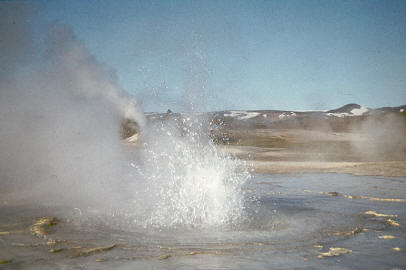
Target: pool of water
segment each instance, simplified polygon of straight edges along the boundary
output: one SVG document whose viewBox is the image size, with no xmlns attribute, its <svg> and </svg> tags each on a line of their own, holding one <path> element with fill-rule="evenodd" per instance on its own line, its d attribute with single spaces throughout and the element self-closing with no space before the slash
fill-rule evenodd
<svg viewBox="0 0 406 270">
<path fill-rule="evenodd" d="M 121 215 L 100 215 L 96 212 L 62 206 L 37 206 L 25 203 L 11 204 L 3 201 L 0 207 L 0 269 L 406 269 L 406 178 L 386 178 L 353 176 L 344 174 L 311 174 L 263 175 L 257 174 L 243 187 L 248 200 L 242 220 L 238 223 L 208 228 L 179 227 L 169 229 L 145 228 L 134 225 L 132 217 Z"/>
</svg>

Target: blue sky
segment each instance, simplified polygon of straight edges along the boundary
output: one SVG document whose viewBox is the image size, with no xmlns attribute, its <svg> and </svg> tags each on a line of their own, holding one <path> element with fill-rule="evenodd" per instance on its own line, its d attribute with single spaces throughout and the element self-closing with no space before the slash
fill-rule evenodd
<svg viewBox="0 0 406 270">
<path fill-rule="evenodd" d="M 71 26 L 78 37 L 101 62 L 116 70 L 120 84 L 126 91 L 139 97 L 146 111 L 165 111 L 169 108 L 175 111 L 188 110 L 190 101 L 196 110 L 251 109 L 330 109 L 352 102 L 371 107 L 406 105 L 406 1 L 236 1 L 82 1 L 41 1 L 40 16 L 48 22 L 58 21 Z"/>
</svg>

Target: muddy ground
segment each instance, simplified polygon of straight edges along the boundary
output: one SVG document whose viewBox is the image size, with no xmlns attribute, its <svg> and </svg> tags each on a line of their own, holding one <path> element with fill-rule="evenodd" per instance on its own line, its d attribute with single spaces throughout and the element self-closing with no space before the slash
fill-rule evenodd
<svg viewBox="0 0 406 270">
<path fill-rule="evenodd" d="M 246 160 L 248 165 L 257 173 L 285 173 L 318 172 L 348 173 L 358 175 L 367 175 L 395 177 L 406 176 L 406 155 L 403 142 L 394 139 L 390 134 L 391 130 L 378 131 L 374 133 L 350 130 L 340 132 L 328 130 L 282 129 L 254 129 L 250 130 L 232 130 L 228 133 L 234 138 L 230 143 L 218 146 L 222 149 L 241 159 Z"/>
</svg>

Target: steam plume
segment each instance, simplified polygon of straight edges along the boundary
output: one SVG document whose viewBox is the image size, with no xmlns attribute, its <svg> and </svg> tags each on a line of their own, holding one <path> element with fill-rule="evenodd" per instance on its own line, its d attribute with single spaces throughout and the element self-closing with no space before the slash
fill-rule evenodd
<svg viewBox="0 0 406 270">
<path fill-rule="evenodd" d="M 142 113 L 135 99 L 124 92 L 117 84 L 115 73 L 98 62 L 75 36 L 69 27 L 56 23 L 49 27 L 45 36 L 33 37 L 27 23 L 27 15 L 15 6 L 5 6 L 1 11 L 1 37 L 6 37 L 6 42 L 1 43 L 2 54 L 7 55 L 0 63 L 2 81 L 0 87 L 0 184 L 10 195 L 14 191 L 28 197 L 31 201 L 94 209 L 108 212 L 117 211 L 131 217 L 143 226 L 203 226 L 220 225 L 238 220 L 244 205 L 241 187 L 249 175 L 241 164 L 223 153 L 219 153 L 213 144 L 201 138 L 202 130 L 194 130 L 193 125 L 202 126 L 197 119 L 181 119 L 185 127 L 184 134 L 177 134 L 176 125 L 146 126 Z M 129 155 L 120 137 L 120 126 L 124 119 L 135 121 L 145 129 L 143 138 L 144 144 L 135 154 Z M 45 39 L 45 48 L 41 49 L 41 41 Z"/>
<path fill-rule="evenodd" d="M 27 22 L 35 18 L 26 6 L 2 3 L 0 14 L 0 35 L 2 39 L 0 43 L 1 56 L 0 71 L 0 177 L 3 189 L 10 190 L 24 189 L 35 198 L 45 198 L 78 203 L 78 201 L 95 202 L 103 202 L 103 196 L 112 196 L 117 185 L 117 180 L 125 178 L 125 173 L 122 169 L 124 157 L 119 137 L 119 128 L 123 118 L 131 119 L 143 125 L 143 116 L 135 99 L 126 94 L 117 84 L 117 79 L 113 71 L 109 70 L 95 59 L 75 36 L 69 27 L 56 23 L 50 26 L 45 36 L 33 36 Z M 45 39 L 45 50 L 41 48 L 40 39 Z"/>
</svg>

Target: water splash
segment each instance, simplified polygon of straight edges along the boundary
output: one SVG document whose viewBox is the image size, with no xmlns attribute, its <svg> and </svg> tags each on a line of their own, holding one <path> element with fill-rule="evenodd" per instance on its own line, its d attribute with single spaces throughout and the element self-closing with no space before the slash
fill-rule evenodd
<svg viewBox="0 0 406 270">
<path fill-rule="evenodd" d="M 144 204 L 147 197 L 150 207 L 141 222 L 142 226 L 163 227 L 205 227 L 220 226 L 236 223 L 242 219 L 245 201 L 242 186 L 250 176 L 244 163 L 233 158 L 220 150 L 209 140 L 202 121 L 196 117 L 181 117 L 178 121 L 182 123 L 181 127 L 173 123 L 151 125 L 143 137 L 143 144 L 141 154 L 143 161 L 138 163 L 137 169 L 146 182 L 147 186 L 144 191 L 148 193 L 138 197 L 135 202 Z"/>
<path fill-rule="evenodd" d="M 220 225 L 232 222 L 240 218 L 244 203 L 241 186 L 249 175 L 241 168 L 241 163 L 218 151 L 210 141 L 200 119 L 194 118 L 181 119 L 183 127 L 170 121 L 166 123 L 144 124 L 144 117 L 135 98 L 126 93 L 119 85 L 116 73 L 98 61 L 75 35 L 70 27 L 56 23 L 42 29 L 40 21 L 38 34 L 32 33 L 30 23 L 39 20 L 34 14 L 28 16 L 14 5 L 1 4 L 0 13 L 0 34 L 8 42 L 0 43 L 0 49 L 6 57 L 0 64 L 0 69 L 5 71 L 0 76 L 0 181 L 2 192 L 2 200 L 20 201 L 25 196 L 30 205 L 63 206 L 72 210 L 82 220 L 86 217 L 103 220 L 103 224 L 111 222 L 127 222 L 126 215 L 136 220 L 136 224 L 159 227 Z M 134 155 L 126 156 L 127 150 L 120 138 L 120 125 L 126 119 L 136 122 L 143 131 L 141 137 L 144 145 L 136 150 Z M 40 50 L 35 43 L 42 44 Z"/>
</svg>

